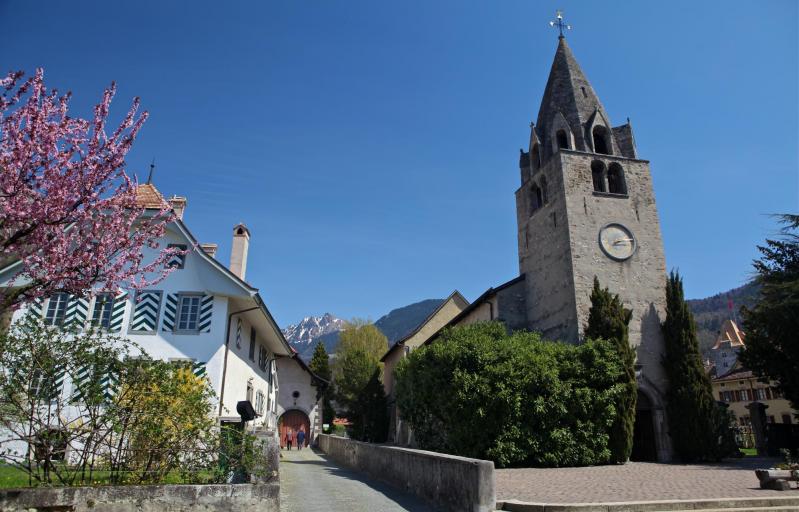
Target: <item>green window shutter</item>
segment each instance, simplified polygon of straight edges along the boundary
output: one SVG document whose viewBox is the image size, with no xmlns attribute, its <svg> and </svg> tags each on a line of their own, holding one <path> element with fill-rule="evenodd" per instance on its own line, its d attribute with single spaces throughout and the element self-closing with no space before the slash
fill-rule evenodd
<svg viewBox="0 0 799 512">
<path fill-rule="evenodd" d="M 155 332 L 157 328 L 162 296 L 162 291 L 139 291 L 136 295 L 130 329 L 131 332 Z"/>
</svg>

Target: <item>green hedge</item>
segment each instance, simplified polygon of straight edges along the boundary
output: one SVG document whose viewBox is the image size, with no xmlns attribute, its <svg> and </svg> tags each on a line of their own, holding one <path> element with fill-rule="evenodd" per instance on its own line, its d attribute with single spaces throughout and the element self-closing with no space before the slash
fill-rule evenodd
<svg viewBox="0 0 799 512">
<path fill-rule="evenodd" d="M 396 397 L 401 416 L 409 423 L 420 448 L 494 461 L 497 466 L 527 465 L 556 467 L 601 464 L 609 460 L 608 432 L 616 417 L 614 403 L 622 389 L 617 383 L 623 371 L 623 362 L 612 344 L 601 340 L 575 345 L 543 341 L 537 333 L 519 332 L 508 335 L 501 323 L 491 322 L 446 329 L 435 343 L 416 350 L 401 362 L 396 371 Z"/>
</svg>

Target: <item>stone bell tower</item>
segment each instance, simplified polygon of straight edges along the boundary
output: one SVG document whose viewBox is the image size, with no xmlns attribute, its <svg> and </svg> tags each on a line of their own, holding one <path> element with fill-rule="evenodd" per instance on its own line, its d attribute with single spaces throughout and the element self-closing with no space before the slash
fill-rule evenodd
<svg viewBox="0 0 799 512">
<path fill-rule="evenodd" d="M 519 268 L 525 276 L 527 321 L 529 328 L 542 332 L 545 338 L 579 343 L 587 320 L 594 277 L 620 297 L 633 314 L 630 324 L 630 342 L 637 350 L 640 407 L 649 407 L 653 426 L 641 435 L 656 439 L 648 458 L 669 460 L 670 452 L 663 407 L 667 383 L 661 364 L 663 344 L 660 322 L 664 319 L 666 273 L 664 253 L 648 160 L 639 159 L 630 122 L 614 127 L 606 111 L 561 34 L 536 121 L 531 127 L 528 151 L 522 151 L 520 160 L 521 186 L 516 192 Z"/>
</svg>

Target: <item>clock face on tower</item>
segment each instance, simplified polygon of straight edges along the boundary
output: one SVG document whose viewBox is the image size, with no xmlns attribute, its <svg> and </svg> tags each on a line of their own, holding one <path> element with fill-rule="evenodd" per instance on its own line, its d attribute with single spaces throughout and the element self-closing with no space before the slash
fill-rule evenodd
<svg viewBox="0 0 799 512">
<path fill-rule="evenodd" d="M 628 228 L 621 224 L 616 223 L 612 223 L 603 227 L 599 233 L 599 244 L 604 253 L 610 258 L 617 261 L 622 261 L 626 260 L 632 256 L 636 249 L 636 241 L 632 233 Z"/>
</svg>

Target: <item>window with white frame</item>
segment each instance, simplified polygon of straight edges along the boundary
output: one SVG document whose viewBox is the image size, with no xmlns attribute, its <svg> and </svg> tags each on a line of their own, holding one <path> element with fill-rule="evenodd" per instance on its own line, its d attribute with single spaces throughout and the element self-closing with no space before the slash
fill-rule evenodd
<svg viewBox="0 0 799 512">
<path fill-rule="evenodd" d="M 100 293 L 95 298 L 93 310 L 92 309 L 91 325 L 95 327 L 99 327 L 107 329 L 110 325 L 114 299 L 113 294 L 109 293 Z"/>
<path fill-rule="evenodd" d="M 45 317 L 45 323 L 49 325 L 58 326 L 62 326 L 64 323 L 66 310 L 69 297 L 68 293 L 57 293 L 52 296 L 49 299 Z"/>
<path fill-rule="evenodd" d="M 178 331 L 192 331 L 196 332 L 198 329 L 201 295 L 187 295 L 179 295 L 178 313 L 176 325 Z"/>
<path fill-rule="evenodd" d="M 756 390 L 757 398 L 758 400 L 762 400 L 763 401 L 767 399 L 766 397 L 766 393 L 765 388 L 759 388 Z"/>
<path fill-rule="evenodd" d="M 260 390 L 256 393 L 255 406 L 255 410 L 258 415 L 263 415 L 264 411 L 264 393 Z"/>
<path fill-rule="evenodd" d="M 267 362 L 268 358 L 268 351 L 263 345 L 259 345 L 258 366 L 262 371 L 266 371 Z"/>
<path fill-rule="evenodd" d="M 749 399 L 749 393 L 747 389 L 743 389 L 740 391 L 741 395 L 741 400 L 744 401 L 748 401 Z"/>
</svg>

